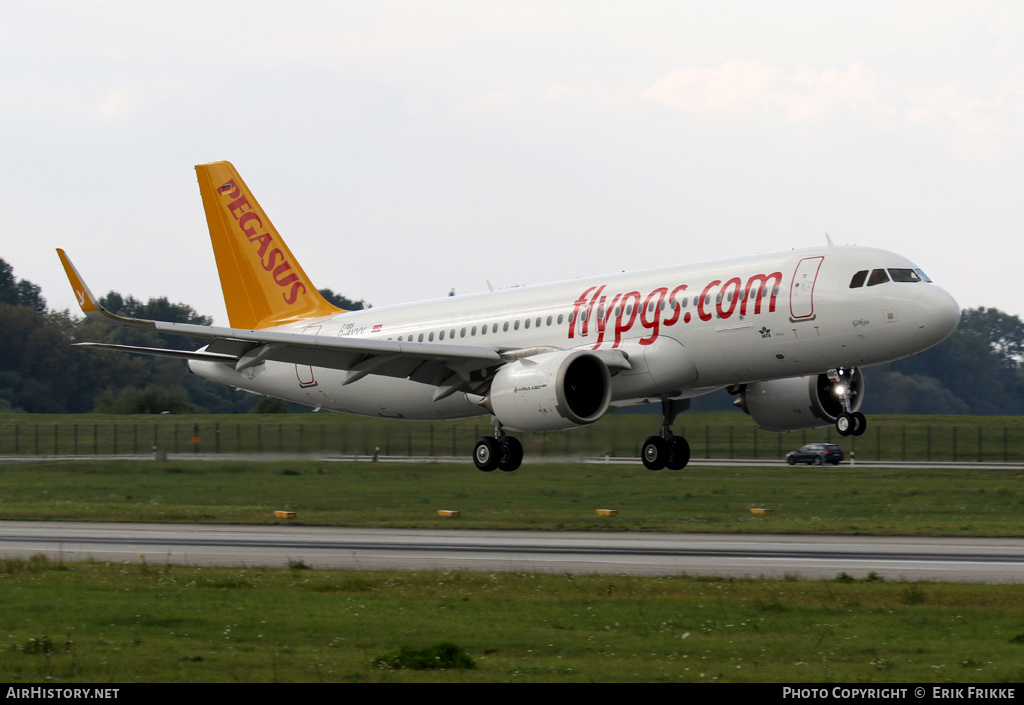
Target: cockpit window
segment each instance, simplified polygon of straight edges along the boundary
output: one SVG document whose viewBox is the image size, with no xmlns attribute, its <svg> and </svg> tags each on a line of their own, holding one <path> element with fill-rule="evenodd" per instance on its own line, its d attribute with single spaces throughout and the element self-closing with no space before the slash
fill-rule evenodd
<svg viewBox="0 0 1024 705">
<path fill-rule="evenodd" d="M 852 279 L 850 283 L 850 288 L 859 288 L 863 285 L 868 274 L 868 270 L 861 270 L 854 274 Z"/>
<path fill-rule="evenodd" d="M 873 286 L 885 283 L 889 281 L 889 277 L 884 269 L 874 269 L 871 273 L 866 286 Z"/>
<path fill-rule="evenodd" d="M 920 269 L 915 269 L 914 271 L 921 277 L 923 281 L 930 283 L 932 283 L 932 280 Z"/>
<path fill-rule="evenodd" d="M 890 268 L 888 271 L 891 276 L 893 281 L 902 283 L 911 282 L 918 282 L 922 281 L 922 277 L 914 269 L 898 269 Z"/>
</svg>

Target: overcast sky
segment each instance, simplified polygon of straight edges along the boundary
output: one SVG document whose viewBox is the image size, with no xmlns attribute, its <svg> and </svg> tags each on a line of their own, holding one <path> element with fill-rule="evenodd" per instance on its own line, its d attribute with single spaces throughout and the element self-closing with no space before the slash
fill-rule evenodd
<svg viewBox="0 0 1024 705">
<path fill-rule="evenodd" d="M 992 306 L 1024 316 L 1020 263 L 1024 250 L 1024 1 L 824 2 L 704 1 L 696 2 L 336 2 L 38 1 L 5 2 L 0 20 L 0 201 L 5 223 L 0 254 L 21 277 L 39 284 L 51 308 L 76 307 L 53 248 L 64 247 L 97 295 L 112 289 L 144 299 L 164 295 L 227 324 L 193 165 L 232 160 L 316 285 L 382 305 L 500 287 L 823 244 L 826 231 L 836 243 L 883 247 L 908 256 L 967 307 Z"/>
</svg>

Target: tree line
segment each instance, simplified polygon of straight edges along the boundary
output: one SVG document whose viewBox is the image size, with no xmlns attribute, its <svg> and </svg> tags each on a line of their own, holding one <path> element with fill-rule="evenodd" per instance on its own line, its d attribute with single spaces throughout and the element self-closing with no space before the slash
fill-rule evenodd
<svg viewBox="0 0 1024 705">
<path fill-rule="evenodd" d="M 0 328 L 5 334 L 0 348 L 0 412 L 51 413 L 142 413 L 177 412 L 238 413 L 287 410 L 289 405 L 218 384 L 189 373 L 180 360 L 83 349 L 72 343 L 89 341 L 179 349 L 197 349 L 205 341 L 119 327 L 47 308 L 39 286 L 14 276 L 13 267 L 0 258 Z M 866 369 L 866 393 L 863 411 L 873 413 L 1024 415 L 1024 324 L 1019 317 L 991 308 L 965 309 L 959 328 L 945 342 L 915 357 Z M 183 303 L 173 303 L 164 297 L 141 301 L 112 291 L 100 299 L 103 306 L 116 314 L 138 318 L 207 325 L 213 320 Z M 320 292 L 338 307 L 355 311 L 369 306 L 363 301 L 351 300 L 326 288 Z M 724 393 L 694 403 L 697 409 L 726 408 L 733 399 Z"/>
</svg>

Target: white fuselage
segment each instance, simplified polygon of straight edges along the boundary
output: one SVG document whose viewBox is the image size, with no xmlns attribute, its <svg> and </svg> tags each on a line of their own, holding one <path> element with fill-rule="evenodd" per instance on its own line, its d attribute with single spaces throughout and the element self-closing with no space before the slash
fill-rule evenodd
<svg viewBox="0 0 1024 705">
<path fill-rule="evenodd" d="M 501 350 L 546 349 L 620 350 L 628 355 L 629 367 L 612 376 L 612 404 L 619 405 L 696 396 L 731 385 L 818 373 L 830 368 L 876 365 L 917 353 L 948 337 L 959 320 L 959 307 L 947 292 L 926 280 L 896 281 L 850 287 L 855 273 L 865 271 L 921 272 L 905 258 L 884 250 L 854 247 L 821 247 L 628 273 L 356 311 L 271 329 L 317 335 L 485 346 Z M 477 395 L 460 392 L 435 401 L 436 384 L 372 374 L 345 385 L 346 371 L 270 361 L 237 373 L 231 365 L 192 360 L 189 368 L 199 375 L 248 390 L 322 408 L 364 415 L 425 419 L 456 418 L 485 414 Z"/>
</svg>

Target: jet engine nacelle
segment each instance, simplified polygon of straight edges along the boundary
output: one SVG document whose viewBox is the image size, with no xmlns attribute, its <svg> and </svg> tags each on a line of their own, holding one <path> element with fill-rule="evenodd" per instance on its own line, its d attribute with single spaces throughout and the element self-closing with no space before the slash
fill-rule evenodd
<svg viewBox="0 0 1024 705">
<path fill-rule="evenodd" d="M 611 377 L 608 367 L 599 357 L 584 351 L 555 351 L 517 360 L 500 368 L 492 382 L 486 405 L 507 431 L 534 432 L 569 429 L 597 421 L 607 412 L 611 399 Z"/>
<path fill-rule="evenodd" d="M 863 376 L 857 369 L 846 369 L 837 382 L 831 382 L 827 374 L 822 374 L 746 384 L 734 404 L 748 413 L 763 430 L 779 432 L 827 427 L 833 425 L 842 411 L 840 384 L 845 386 L 849 394 L 851 412 L 858 411 L 862 403 L 864 388 Z"/>
</svg>

